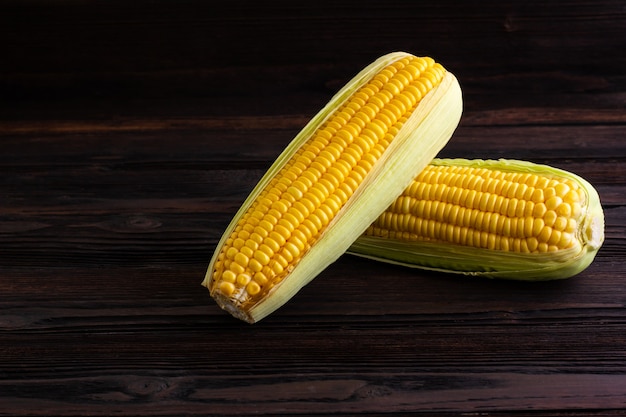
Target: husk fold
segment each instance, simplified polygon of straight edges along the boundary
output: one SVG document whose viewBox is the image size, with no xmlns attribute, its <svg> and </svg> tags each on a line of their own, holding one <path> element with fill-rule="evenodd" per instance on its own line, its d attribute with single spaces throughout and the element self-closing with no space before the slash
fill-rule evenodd
<svg viewBox="0 0 626 417">
<path fill-rule="evenodd" d="M 257 322 L 279 308 L 322 271 L 341 256 L 377 217 L 398 197 L 411 181 L 436 155 L 447 143 L 458 124 L 462 111 L 462 96 L 461 89 L 454 75 L 447 71 L 440 84 L 424 96 L 376 165 L 315 243 L 289 273 L 262 298 L 253 305 L 243 305 L 217 291 L 212 285 L 212 275 L 219 251 L 236 226 L 238 219 L 242 216 L 273 177 L 331 114 L 338 107 L 382 68 L 410 54 L 402 52 L 396 52 L 381 57 L 361 71 L 336 94 L 311 120 L 283 151 L 261 179 L 244 202 L 225 231 L 210 262 L 203 284 L 208 288 L 218 305 L 236 317 L 250 323 Z"/>
</svg>

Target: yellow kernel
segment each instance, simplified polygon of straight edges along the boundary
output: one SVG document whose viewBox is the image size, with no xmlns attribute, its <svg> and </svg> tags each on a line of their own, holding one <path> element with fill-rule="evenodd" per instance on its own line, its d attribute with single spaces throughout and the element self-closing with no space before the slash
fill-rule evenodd
<svg viewBox="0 0 626 417">
<path fill-rule="evenodd" d="M 578 222 L 574 219 L 569 217 L 567 227 L 563 230 L 567 233 L 573 234 L 578 228 Z"/>
<path fill-rule="evenodd" d="M 314 186 L 310 188 L 308 193 L 305 194 L 305 198 L 309 200 L 313 203 L 316 208 L 325 200 L 328 195 L 328 191 L 318 181 Z"/>
<path fill-rule="evenodd" d="M 267 265 L 270 261 L 270 256 L 265 252 L 260 249 L 264 247 L 263 244 L 258 251 L 255 252 L 254 257 L 259 263 L 263 265 Z"/>
<path fill-rule="evenodd" d="M 483 192 L 485 193 L 480 193 L 480 196 L 478 204 L 478 208 L 482 211 L 487 211 L 488 202 L 491 195 L 487 192 Z M 439 197 L 435 199 L 439 200 Z M 440 187 L 438 188 L 442 188 L 444 187 Z"/>
<path fill-rule="evenodd" d="M 336 194 L 329 196 L 325 203 L 320 206 L 321 207 L 322 207 L 326 206 L 332 214 L 333 218 L 336 213 L 338 213 L 342 206 L 342 202 L 340 198 Z"/>
<path fill-rule="evenodd" d="M 572 214 L 572 209 L 571 205 L 566 203 L 562 203 L 555 209 L 556 213 L 560 216 L 568 217 Z"/>
<path fill-rule="evenodd" d="M 370 106 L 378 112 L 381 109 L 385 106 L 384 96 L 381 94 L 377 94 L 369 98 L 368 106 Z"/>
<path fill-rule="evenodd" d="M 582 212 L 582 206 L 580 203 L 576 202 L 575 202 L 571 204 L 571 217 L 575 218 L 579 218 Z"/>
<path fill-rule="evenodd" d="M 259 222 L 258 226 L 268 232 L 273 229 L 275 222 L 277 222 L 277 218 L 275 216 L 269 215 Z"/>
<path fill-rule="evenodd" d="M 241 248 L 241 252 L 243 252 L 246 256 L 250 257 L 252 256 L 252 252 L 258 248 L 258 243 L 250 238 L 249 237 L 246 241 L 245 246 Z"/>
<path fill-rule="evenodd" d="M 268 281 L 266 274 L 260 271 L 254 274 L 253 279 L 256 282 L 260 285 L 263 285 L 267 283 Z"/>
<path fill-rule="evenodd" d="M 286 212 L 280 221 L 279 219 L 279 224 L 283 226 L 286 224 L 292 225 L 294 228 L 298 223 L 299 225 L 300 221 L 304 219 L 302 215 L 296 210 L 292 210 L 290 209 L 287 213 Z M 293 228 L 288 228 L 289 230 L 293 230 Z"/>
<path fill-rule="evenodd" d="M 373 145 L 376 141 L 376 137 L 371 129 L 367 128 L 363 130 L 363 134 L 355 139 L 351 147 L 353 146 L 357 148 L 361 155 L 366 155 L 371 149 Z M 378 126 L 378 125 L 371 123 L 367 126 Z"/>
<path fill-rule="evenodd" d="M 395 116 L 392 112 L 387 109 L 382 109 L 377 115 L 375 120 L 380 120 L 383 124 L 387 126 L 391 126 L 395 124 L 396 120 Z"/>
<path fill-rule="evenodd" d="M 235 262 L 244 267 L 246 267 L 247 266 L 249 261 L 249 257 L 240 252 L 234 257 L 234 262 Z"/>
<path fill-rule="evenodd" d="M 316 208 L 316 206 L 314 202 L 310 199 L 306 198 L 306 194 L 304 198 L 298 202 L 294 203 L 294 209 L 301 211 L 305 216 L 305 217 Z M 300 203 L 305 208 L 303 211 L 301 207 L 300 209 Z"/>
<path fill-rule="evenodd" d="M 252 281 L 247 284 L 246 289 L 247 293 L 253 296 L 259 293 L 261 289 L 261 288 L 257 282 L 253 281 Z"/>
<path fill-rule="evenodd" d="M 547 199 L 545 203 L 548 210 L 554 210 L 561 205 L 563 201 L 562 198 L 555 195 Z"/>
<path fill-rule="evenodd" d="M 234 283 L 236 279 L 236 275 L 233 271 L 229 270 L 227 270 L 223 272 L 221 279 L 224 281 Z"/>
<path fill-rule="evenodd" d="M 386 132 L 386 128 L 380 120 L 373 119 L 366 127 L 363 131 L 361 136 L 355 139 L 355 143 L 359 138 L 364 140 L 364 136 L 369 136 L 371 139 L 376 140 L 383 137 Z M 364 152 L 368 152 L 371 147 L 371 145 L 365 147 L 361 146 Z M 369 129 L 373 135 L 366 133 Z"/>
<path fill-rule="evenodd" d="M 562 233 L 561 239 L 558 245 L 560 248 L 565 249 L 576 246 L 580 243 L 578 241 L 573 234 L 567 233 Z"/>
<path fill-rule="evenodd" d="M 551 227 L 545 226 L 543 228 L 537 237 L 538 241 L 542 243 L 547 243 L 549 240 L 553 232 Z"/>
<path fill-rule="evenodd" d="M 272 262 L 271 266 L 271 270 L 276 274 L 280 274 L 283 270 L 289 266 L 289 262 L 280 254 L 276 254 L 275 258 L 275 262 Z"/>
<path fill-rule="evenodd" d="M 526 184 L 519 184 L 519 185 L 516 190 L 515 195 L 516 198 L 520 200 L 525 200 L 525 196 L 529 188 Z"/>
<path fill-rule="evenodd" d="M 405 89 L 404 91 L 412 95 L 415 101 L 415 102 L 419 102 L 423 96 L 423 95 L 420 90 L 413 85 L 408 85 Z"/>
<path fill-rule="evenodd" d="M 555 245 L 560 241 L 562 233 L 561 232 L 561 231 L 553 229 L 552 233 L 549 239 L 546 243 L 548 243 L 549 246 Z"/>
<path fill-rule="evenodd" d="M 345 127 L 344 125 L 343 131 L 345 131 L 347 135 L 350 135 L 349 139 L 346 137 L 343 138 L 348 142 L 348 144 L 352 142 L 353 138 L 358 135 L 361 129 L 360 125 L 359 125 L 351 120 Z"/>
<path fill-rule="evenodd" d="M 238 250 L 245 245 L 245 241 L 243 239 L 239 238 L 238 238 L 233 241 L 233 247 L 237 249 Z"/>
<path fill-rule="evenodd" d="M 245 240 L 249 238 L 250 232 L 247 230 L 243 229 L 238 232 L 238 237 Z"/>
<path fill-rule="evenodd" d="M 252 248 L 256 250 L 256 249 L 260 243 L 262 243 L 264 238 L 260 234 L 255 231 L 256 232 L 251 233 L 250 236 L 249 240 L 252 241 L 257 244 L 257 247 Z"/>
<path fill-rule="evenodd" d="M 368 84 L 368 85 L 363 86 L 359 91 L 363 92 L 368 97 L 370 97 L 375 94 L 376 91 L 371 88 L 371 85 Z M 384 69 L 383 71 L 385 71 Z"/>
<path fill-rule="evenodd" d="M 494 195 L 494 201 L 492 209 L 493 213 L 494 212 L 502 213 L 503 209 L 502 207 L 506 200 L 505 198 L 499 195 Z"/>
<path fill-rule="evenodd" d="M 299 236 L 295 235 L 290 238 L 289 243 L 293 244 L 298 250 L 298 254 L 299 253 L 303 252 L 306 248 L 306 240 L 302 240 Z"/>
<path fill-rule="evenodd" d="M 414 85 L 420 92 L 422 96 L 422 97 L 426 95 L 430 90 L 430 89 L 423 80 L 423 79 L 420 78 L 413 81 L 412 85 Z"/>
<path fill-rule="evenodd" d="M 235 247 L 230 247 L 226 252 L 226 257 L 229 259 L 234 259 L 234 258 L 237 254 L 239 252 L 238 249 L 234 248 Z"/>
<path fill-rule="evenodd" d="M 446 205 L 445 203 L 441 203 L 440 201 L 436 201 L 435 204 L 436 205 L 434 217 L 437 221 L 442 222 L 446 219 L 444 213 Z"/>
<path fill-rule="evenodd" d="M 272 204 L 272 208 L 276 210 L 281 213 L 285 213 L 288 209 L 291 204 L 286 200 L 284 199 L 280 199 L 282 200 L 277 201 Z M 267 228 L 267 230 L 271 230 L 271 226 L 270 228 Z M 261 226 L 264 227 L 264 228 L 267 226 Z M 262 221 L 261 223 L 258 223 L 261 225 Z M 265 222 L 268 223 L 270 222 Z"/>
<path fill-rule="evenodd" d="M 553 228 L 557 230 L 562 231 L 566 229 L 568 224 L 568 219 L 564 217 L 560 216 L 558 217 L 557 217 L 553 226 Z"/>
<path fill-rule="evenodd" d="M 476 214 L 475 210 L 469 209 L 464 209 L 460 211 L 462 211 L 463 217 L 461 224 L 464 226 L 469 227 L 473 227 L 474 225 L 473 223 L 476 216 Z"/>
<path fill-rule="evenodd" d="M 524 214 L 526 210 L 526 201 L 522 200 L 518 200 L 518 203 L 516 207 L 515 216 L 518 217 L 524 217 Z"/>
<path fill-rule="evenodd" d="M 346 112 L 340 112 L 333 115 L 333 119 L 326 123 L 325 130 L 334 135 L 340 130 L 344 127 L 350 117 Z M 321 149 L 323 149 L 323 145 L 322 147 Z"/>
<path fill-rule="evenodd" d="M 517 237 L 524 238 L 526 237 L 525 233 L 526 227 L 526 219 L 524 218 L 517 218 L 516 230 L 515 232 Z"/>
<path fill-rule="evenodd" d="M 400 103 L 402 103 L 404 110 L 404 114 L 408 111 L 413 108 L 417 101 L 415 99 L 413 95 L 414 94 L 407 94 L 407 93 L 403 91 L 402 94 L 398 95 L 395 99 Z"/>
<path fill-rule="evenodd" d="M 510 217 L 512 217 L 516 216 L 517 210 L 517 206 L 519 202 L 519 200 L 515 198 L 511 198 L 509 201 L 507 212 L 506 214 Z"/>
<path fill-rule="evenodd" d="M 544 189 L 544 193 L 546 201 L 552 197 L 556 196 L 556 192 L 554 188 L 553 187 L 549 187 Z"/>
<path fill-rule="evenodd" d="M 465 203 L 465 207 L 471 208 L 475 208 L 475 204 L 474 201 L 475 201 L 478 194 L 476 190 L 474 189 L 469 189 L 467 192 L 466 196 L 464 196 L 463 200 Z"/>
<path fill-rule="evenodd" d="M 302 192 L 299 188 L 292 186 L 285 190 L 290 194 L 296 199 L 298 199 L 302 198 L 303 193 Z"/>
<path fill-rule="evenodd" d="M 311 240 L 313 236 L 317 235 L 320 228 L 317 227 L 316 223 L 320 220 L 310 215 L 310 216 L 299 225 L 299 229 L 307 236 L 307 241 Z"/>
<path fill-rule="evenodd" d="M 518 250 L 522 253 L 528 253 L 530 252 L 530 248 L 529 250 L 527 239 L 520 239 L 520 250 Z"/>
<path fill-rule="evenodd" d="M 263 266 L 257 259 L 253 258 L 249 260 L 248 268 L 254 272 L 260 272 Z"/>
<path fill-rule="evenodd" d="M 536 184 L 538 180 L 539 176 L 534 174 L 528 173 L 527 174 L 523 176 L 524 180 L 523 182 L 530 187 L 535 187 Z"/>
<path fill-rule="evenodd" d="M 317 160 L 319 162 L 327 168 L 333 164 L 341 155 L 342 149 L 341 150 L 338 143 L 332 143 L 326 147 L 322 152 L 321 151 Z"/>
<path fill-rule="evenodd" d="M 324 226 L 323 222 L 319 217 L 318 212 L 319 210 L 314 211 L 303 224 L 305 224 L 305 223 L 309 225 L 309 229 L 314 230 L 315 230 L 315 236 Z"/>
<path fill-rule="evenodd" d="M 254 233 L 251 234 L 251 239 L 253 239 L 257 242 L 255 234 L 256 235 L 258 235 L 261 239 L 259 243 L 263 241 L 268 235 L 270 230 L 260 226 L 256 226 L 254 230 Z M 255 236 L 254 238 L 252 237 Z"/>
<path fill-rule="evenodd" d="M 277 241 L 270 237 L 266 238 L 263 245 L 260 246 L 259 249 L 266 253 L 270 255 L 276 252 L 280 249 L 280 246 Z M 263 246 L 265 245 L 268 249 L 269 247 L 269 250 L 264 250 Z"/>
<path fill-rule="evenodd" d="M 235 290 L 235 287 L 233 283 L 223 281 L 222 283 L 221 281 L 219 288 L 222 293 L 227 296 L 229 296 L 233 294 Z"/>
<path fill-rule="evenodd" d="M 526 217 L 524 220 L 524 231 L 523 233 L 525 237 L 533 236 L 534 225 L 535 223 L 535 219 L 531 217 Z"/>
<path fill-rule="evenodd" d="M 544 228 L 545 224 L 544 220 L 541 218 L 534 218 L 532 231 L 531 236 L 538 236 Z"/>
<path fill-rule="evenodd" d="M 516 183 L 509 183 L 508 186 L 506 194 L 506 197 L 511 198 L 515 198 L 517 191 L 517 190 L 520 186 L 520 184 Z"/>
<path fill-rule="evenodd" d="M 542 218 L 546 215 L 547 209 L 544 203 L 536 203 L 534 207 L 533 213 L 533 217 L 538 218 Z"/>
<path fill-rule="evenodd" d="M 564 201 L 572 203 L 573 202 L 577 202 L 581 200 L 581 197 L 576 190 L 569 190 L 563 197 L 563 199 Z"/>
<path fill-rule="evenodd" d="M 523 217 L 533 217 L 533 215 L 535 203 L 529 200 L 525 200 L 524 208 L 524 212 L 522 214 Z"/>
<path fill-rule="evenodd" d="M 242 287 L 246 285 L 251 280 L 251 276 L 249 274 L 245 273 L 240 273 L 242 274 L 238 274 L 236 280 L 237 284 Z"/>
<path fill-rule="evenodd" d="M 245 268 L 241 265 L 235 262 L 231 262 L 229 266 L 230 270 L 231 270 L 236 274 L 242 273 L 245 272 Z"/>
<path fill-rule="evenodd" d="M 321 221 L 322 225 L 322 227 L 324 227 L 330 222 L 330 218 L 328 216 L 326 211 L 321 209 L 317 209 L 313 214 Z"/>
<path fill-rule="evenodd" d="M 296 259 L 299 257 L 300 253 L 301 252 L 299 247 L 291 241 L 289 241 L 285 244 L 284 249 L 286 250 L 282 253 L 285 253 L 285 251 L 290 254 L 292 258 Z"/>
<path fill-rule="evenodd" d="M 292 237 L 293 238 L 297 239 L 302 242 L 308 242 L 309 239 L 307 235 L 304 231 L 299 228 L 300 229 L 294 230 Z"/>
<path fill-rule="evenodd" d="M 356 113 L 354 117 L 355 121 L 359 120 L 363 123 L 363 127 L 370 123 L 372 119 L 376 116 L 377 112 L 373 105 L 365 105 Z"/>
<path fill-rule="evenodd" d="M 554 224 L 558 216 L 555 211 L 551 210 L 548 210 L 543 217 L 546 226 L 552 227 Z"/>
<path fill-rule="evenodd" d="M 296 224 L 295 226 L 292 222 L 285 220 L 287 219 L 281 219 L 277 225 L 276 224 L 275 230 L 286 238 L 288 237 L 295 228 Z"/>
<path fill-rule="evenodd" d="M 510 247 L 509 246 L 509 239 L 503 236 L 500 240 L 500 247 L 499 245 L 500 250 L 505 251 L 509 251 Z"/>
<path fill-rule="evenodd" d="M 403 85 L 400 81 L 395 78 L 393 78 L 383 85 L 383 88 L 394 94 L 394 95 L 399 94 L 403 87 Z"/>
<path fill-rule="evenodd" d="M 348 176 L 343 183 L 339 186 L 339 190 L 340 190 L 349 198 L 354 192 L 358 187 L 359 182 L 355 181 L 351 176 Z"/>
<path fill-rule="evenodd" d="M 355 161 L 355 163 L 351 165 L 353 166 L 357 164 L 358 162 L 363 156 L 363 149 L 358 145 L 354 143 L 353 142 L 350 146 L 345 149 L 344 153 L 351 156 Z"/>
<path fill-rule="evenodd" d="M 556 195 L 560 197 L 564 197 L 570 190 L 570 188 L 567 184 L 563 183 L 559 183 L 554 187 L 555 189 Z"/>
<path fill-rule="evenodd" d="M 547 188 L 550 180 L 549 179 L 549 178 L 542 176 L 538 176 L 537 181 L 535 185 L 536 188 L 540 188 L 543 189 Z"/>
<path fill-rule="evenodd" d="M 497 244 L 497 240 L 496 235 L 495 235 L 491 233 L 485 233 L 486 237 L 487 235 L 486 247 L 491 250 L 493 250 L 495 249 Z"/>
<path fill-rule="evenodd" d="M 271 232 L 265 242 L 274 252 L 277 252 L 279 249 L 285 242 L 288 237 L 279 232 L 275 230 Z M 278 230 L 285 232 L 286 228 L 285 230 L 281 225 Z"/>
<path fill-rule="evenodd" d="M 488 198 L 486 209 L 490 212 L 494 212 L 498 211 L 497 209 L 499 208 L 498 205 L 501 204 L 501 200 L 498 195 L 492 194 L 488 194 L 489 196 L 489 200 Z"/>
</svg>

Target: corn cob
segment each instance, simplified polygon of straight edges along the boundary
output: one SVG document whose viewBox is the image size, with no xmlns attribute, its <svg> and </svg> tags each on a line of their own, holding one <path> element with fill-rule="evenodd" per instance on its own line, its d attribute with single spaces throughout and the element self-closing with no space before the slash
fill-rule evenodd
<svg viewBox="0 0 626 417">
<path fill-rule="evenodd" d="M 416 174 L 424 168 L 447 142 L 456 128 L 462 112 L 462 94 L 456 78 L 431 58 L 419 58 L 402 51 L 383 56 L 365 68 L 338 92 L 292 141 L 264 175 L 237 212 L 218 243 L 203 282 L 218 305 L 239 319 L 253 323 L 267 316 L 286 302 L 319 273 L 343 254 L 359 235 L 399 196 Z"/>
<path fill-rule="evenodd" d="M 349 253 L 387 262 L 426 269 L 498 278 L 525 280 L 546 280 L 568 278 L 584 270 L 592 262 L 604 239 L 604 217 L 598 194 L 591 184 L 575 174 L 548 166 L 513 160 L 491 160 L 435 159 L 425 170 L 421 172 L 398 199 L 383 213 L 349 249 Z"/>
</svg>

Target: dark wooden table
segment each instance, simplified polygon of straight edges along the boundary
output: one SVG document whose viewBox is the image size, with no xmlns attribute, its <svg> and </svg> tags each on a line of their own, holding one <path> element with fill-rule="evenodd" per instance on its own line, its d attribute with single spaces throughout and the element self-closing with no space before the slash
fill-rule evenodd
<svg viewBox="0 0 626 417">
<path fill-rule="evenodd" d="M 623 1 L 401 1 L 229 2 L 223 5 L 198 0 L 170 1 L 4 0 L 0 10 L 0 415 L 30 416 L 73 415 L 166 416 L 251 414 L 370 415 L 421 412 L 438 416 L 621 416 L 626 407 L 626 7 Z M 597 186 L 606 212 L 606 241 L 594 263 L 583 273 L 566 281 L 539 283 L 492 281 L 411 270 L 343 256 L 273 316 L 251 326 L 219 310 L 200 283 L 216 243 L 235 210 L 279 152 L 340 86 L 376 57 L 396 49 L 434 57 L 458 76 L 465 94 L 465 112 L 458 130 L 440 156 L 474 158 L 514 158 L 546 163 L 578 173 Z"/>
</svg>

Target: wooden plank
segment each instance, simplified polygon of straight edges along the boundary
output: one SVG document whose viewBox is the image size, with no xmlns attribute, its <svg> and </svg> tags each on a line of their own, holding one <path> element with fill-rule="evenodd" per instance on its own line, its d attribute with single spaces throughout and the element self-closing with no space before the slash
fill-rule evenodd
<svg viewBox="0 0 626 417">
<path fill-rule="evenodd" d="M 217 4 L 195 0 L 82 1 L 7 0 L 0 3 L 0 335 L 0 415 L 22 416 L 367 415 L 425 414 L 435 416 L 547 417 L 620 416 L 626 408 L 626 296 L 623 283 L 626 276 L 626 130 L 626 14 L 620 0 L 543 2 L 514 0 L 465 4 L 449 0 L 421 2 L 293 2 L 282 0 L 266 3 L 239 0 Z M 440 156 L 474 158 L 518 158 L 557 166 L 580 174 L 597 186 L 606 212 L 606 240 L 594 263 L 580 275 L 564 281 L 535 283 L 478 279 L 385 265 L 347 255 L 340 258 L 273 315 L 252 326 L 238 321 L 218 308 L 200 283 L 215 245 L 235 210 L 278 153 L 346 80 L 380 54 L 399 49 L 434 56 L 459 77 L 464 91 L 464 115 L 459 128 Z"/>
</svg>

